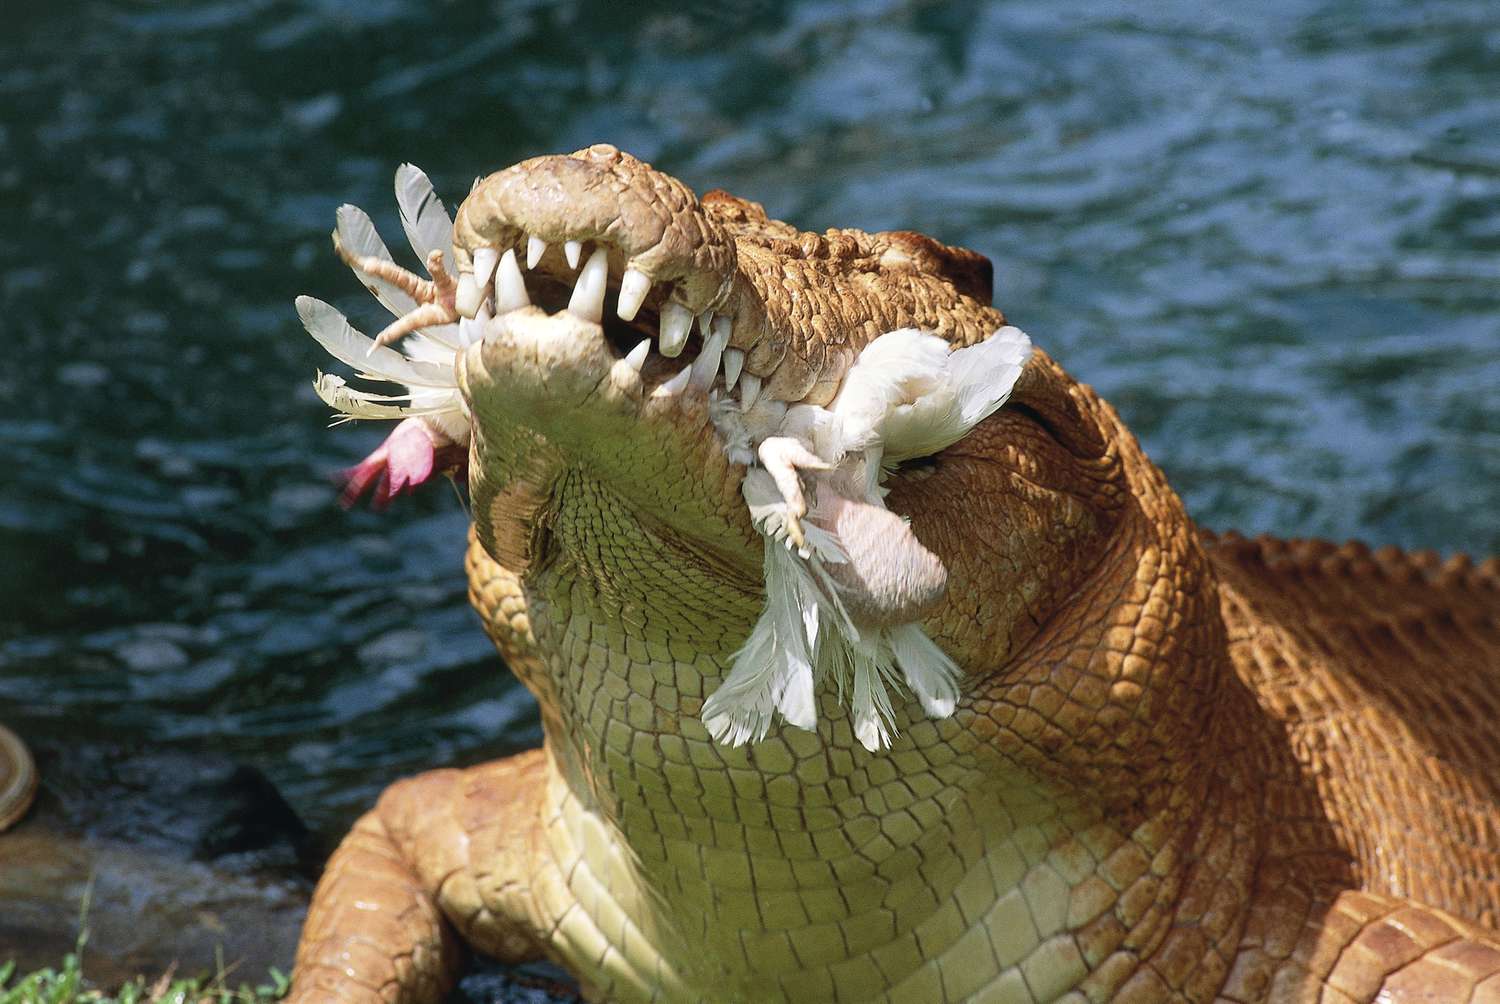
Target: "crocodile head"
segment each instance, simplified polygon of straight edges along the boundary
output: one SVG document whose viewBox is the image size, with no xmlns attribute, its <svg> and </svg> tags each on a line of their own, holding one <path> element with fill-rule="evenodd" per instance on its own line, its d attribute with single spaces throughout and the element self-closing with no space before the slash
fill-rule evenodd
<svg viewBox="0 0 1500 1004">
<path fill-rule="evenodd" d="M 418 242 L 432 190 L 418 171 L 420 195 L 403 197 L 403 218 L 436 280 L 430 284 L 396 268 L 381 243 L 340 213 L 345 258 L 399 315 L 399 296 L 371 277 L 397 275 L 411 309 L 376 341 L 465 317 L 466 332 L 443 366 L 462 431 L 435 432 L 438 447 L 466 441 L 475 538 L 484 555 L 516 579 L 525 630 L 494 623 L 501 610 L 476 597 L 518 676 L 538 695 L 550 734 L 584 732 L 567 745 L 596 757 L 615 709 L 590 722 L 578 699 L 580 661 L 605 662 L 639 701 L 637 730 L 703 733 L 698 717 L 765 604 L 764 545 L 741 494 L 751 450 L 797 404 L 827 405 L 862 349 L 885 332 L 909 327 L 937 334 L 956 347 L 982 342 L 1005 323 L 990 301 L 991 266 L 986 258 L 913 232 L 801 231 L 720 190 L 698 197 L 681 182 L 612 147 L 596 146 L 568 155 L 530 159 L 478 181 L 450 227 L 446 216 Z M 945 566 L 946 596 L 920 613 L 924 629 L 965 673 L 964 696 L 941 735 L 1003 748 L 1036 770 L 1094 777 L 1109 797 L 1134 798 L 1142 780 L 1135 753 L 1159 747 L 1165 732 L 1194 730 L 1203 716 L 1190 700 L 1138 736 L 1144 708 L 1165 693 L 1206 693 L 1173 684 L 1156 641 L 1152 659 L 1121 656 L 1107 616 L 1161 614 L 1146 593 L 1125 603 L 1087 585 L 1127 576 L 1148 592 L 1202 564 L 1178 501 L 1109 406 L 1037 350 L 1004 407 L 939 455 L 906 460 L 885 478 L 886 506 L 905 520 L 866 544 L 873 552 L 918 540 Z M 848 746 L 849 719 L 833 694 L 824 694 L 818 711 L 837 746 Z M 894 710 L 898 730 L 925 719 L 914 699 Z M 383 451 L 410 456 L 411 436 L 393 435 Z M 1092 617 L 1087 636 L 1053 636 Z M 430 449 L 413 466 L 418 481 L 432 466 Z M 671 694 L 651 693 L 650 674 Z"/>
<path fill-rule="evenodd" d="M 481 180 L 457 212 L 453 233 L 460 308 L 498 314 L 457 365 L 472 424 L 469 476 L 477 538 L 498 563 L 526 577 L 528 591 L 549 615 L 646 625 L 672 648 L 722 666 L 739 645 L 764 600 L 761 539 L 751 526 L 741 488 L 748 456 L 723 412 L 740 412 L 751 431 L 777 423 L 788 405 L 828 403 L 861 349 L 883 332 L 912 326 L 965 346 L 985 339 L 1005 322 L 990 301 L 991 265 L 985 257 L 912 232 L 802 231 L 768 217 L 760 206 L 717 190 L 698 197 L 681 182 L 610 146 L 596 146 L 573 154 L 530 159 Z M 1012 403 L 944 455 L 906 463 L 888 479 L 889 503 L 950 569 L 949 600 L 928 618 L 928 629 L 968 673 L 989 676 L 1070 591 L 1104 546 L 1125 493 L 1107 432 L 1112 416 L 1039 352 L 1017 387 Z M 558 669 L 547 690 L 566 690 Z"/>
<path fill-rule="evenodd" d="M 699 199 L 685 184 L 610 146 L 596 146 L 573 154 L 530 159 L 482 180 L 457 212 L 453 240 L 461 290 L 494 295 L 499 316 L 460 364 L 462 386 L 473 416 L 471 485 L 480 540 L 509 568 L 526 569 L 548 545 L 548 529 L 571 474 L 602 487 L 658 534 L 670 536 L 688 559 L 721 565 L 753 588 L 761 553 L 740 493 L 747 444 L 735 438 L 774 427 L 790 404 L 828 404 L 860 349 L 886 330 L 915 326 L 965 345 L 984 339 L 1004 322 L 989 304 L 990 266 L 985 258 L 914 233 L 803 232 L 768 218 L 761 206 L 716 190 Z M 528 306 L 513 308 L 520 283 Z M 729 411 L 743 415 L 743 424 L 724 420 Z M 532 265 L 521 279 L 516 260 Z M 495 268 L 506 250 L 515 257 Z"/>
</svg>

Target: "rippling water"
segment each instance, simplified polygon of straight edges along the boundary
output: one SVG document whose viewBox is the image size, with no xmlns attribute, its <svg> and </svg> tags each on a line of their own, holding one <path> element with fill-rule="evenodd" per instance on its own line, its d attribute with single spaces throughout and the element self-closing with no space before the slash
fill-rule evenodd
<svg viewBox="0 0 1500 1004">
<path fill-rule="evenodd" d="M 370 320 L 373 306 L 330 252 L 328 234 L 341 201 L 363 205 L 397 244 L 391 172 L 404 159 L 425 167 L 453 207 L 476 176 L 525 157 L 610 140 L 703 190 L 721 185 L 804 227 L 914 228 L 988 253 L 997 265 L 996 302 L 1058 360 L 1113 401 L 1205 525 L 1492 553 L 1500 548 L 1500 5 L 1273 2 L 1205 12 L 1202 3 L 725 4 L 695 16 L 670 5 L 298 0 L 227 0 L 221 3 L 86 3 L 9 11 L 0 73 L 0 435 L 8 454 L 0 495 L 0 716 L 46 749 L 216 751 L 265 771 L 316 831 L 336 835 L 387 781 L 429 765 L 475 761 L 534 744 L 540 736 L 529 701 L 503 670 L 466 606 L 460 561 L 466 520 L 452 492 L 433 490 L 385 515 L 339 512 L 327 476 L 375 446 L 380 428 L 332 429 L 308 385 L 325 358 L 295 322 L 293 295 L 313 291 Z"/>
</svg>

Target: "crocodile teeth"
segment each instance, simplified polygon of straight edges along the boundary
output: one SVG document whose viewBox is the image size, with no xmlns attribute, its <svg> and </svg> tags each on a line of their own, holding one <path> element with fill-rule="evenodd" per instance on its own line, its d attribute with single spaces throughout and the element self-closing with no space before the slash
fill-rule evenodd
<svg viewBox="0 0 1500 1004">
<path fill-rule="evenodd" d="M 696 319 L 698 323 L 700 332 L 700 337 L 706 341 L 710 335 L 712 323 L 714 319 L 714 313 L 711 311 L 705 311 L 698 315 Z"/>
<path fill-rule="evenodd" d="M 529 236 L 527 246 L 526 269 L 533 269 L 540 260 L 547 248 L 547 243 L 536 236 Z"/>
<path fill-rule="evenodd" d="M 475 318 L 461 317 L 458 322 L 459 342 L 461 347 L 466 347 L 483 339 L 483 322 Z"/>
<path fill-rule="evenodd" d="M 506 251 L 502 257 L 496 270 L 495 287 L 496 313 L 501 314 L 529 305 L 529 298 L 526 291 L 524 280 L 517 262 L 515 251 L 511 249 Z"/>
<path fill-rule="evenodd" d="M 669 301 L 662 307 L 660 323 L 659 350 L 664 357 L 675 358 L 680 354 L 685 344 L 694 319 L 693 314 L 686 308 L 674 302 Z"/>
<path fill-rule="evenodd" d="M 637 373 L 641 372 L 649 351 L 650 345 L 650 339 L 643 339 L 623 358 Z"/>
<path fill-rule="evenodd" d="M 455 307 L 461 316 L 471 318 L 475 316 L 481 305 L 484 291 L 495 268 L 499 253 L 495 248 L 483 247 L 473 251 L 473 274 L 460 274 L 455 297 Z"/>
<path fill-rule="evenodd" d="M 499 260 L 499 251 L 492 247 L 482 247 L 475 250 L 472 257 L 474 281 L 477 288 L 482 290 L 487 286 Z"/>
<path fill-rule="evenodd" d="M 462 318 L 472 318 L 477 312 L 481 299 L 481 288 L 471 273 L 460 273 L 458 280 L 454 306 Z"/>
<path fill-rule="evenodd" d="M 761 378 L 747 372 L 740 378 L 741 406 L 742 412 L 749 412 L 754 405 L 760 393 L 762 382 Z"/>
<path fill-rule="evenodd" d="M 576 269 L 579 263 L 582 246 L 581 242 L 576 240 L 567 240 L 564 245 L 564 253 L 570 267 Z"/>
<path fill-rule="evenodd" d="M 685 366 L 681 371 L 669 380 L 661 385 L 653 392 L 655 396 L 673 396 L 681 393 L 688 385 L 692 370 L 692 366 Z"/>
<path fill-rule="evenodd" d="M 650 279 L 643 273 L 633 268 L 627 268 L 620 284 L 617 309 L 617 313 L 620 318 L 627 321 L 633 320 L 651 287 Z"/>
<path fill-rule="evenodd" d="M 716 320 L 712 326 L 712 332 L 704 341 L 703 347 L 699 355 L 692 365 L 692 374 L 689 386 L 699 390 L 706 390 L 711 387 L 718 371 L 723 351 L 727 345 L 731 331 L 728 318 Z"/>
<path fill-rule="evenodd" d="M 585 265 L 575 286 L 567 309 L 573 314 L 597 324 L 602 321 L 605 292 L 608 278 L 608 254 L 605 248 L 599 247 L 592 254 Z"/>
<path fill-rule="evenodd" d="M 743 366 L 745 356 L 742 350 L 727 347 L 724 351 L 723 362 L 725 377 L 725 389 L 732 391 L 739 379 Z"/>
</svg>

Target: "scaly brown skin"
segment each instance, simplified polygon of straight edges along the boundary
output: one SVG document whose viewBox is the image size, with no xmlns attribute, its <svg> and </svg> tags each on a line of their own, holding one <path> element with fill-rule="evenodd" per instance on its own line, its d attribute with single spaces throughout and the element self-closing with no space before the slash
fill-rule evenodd
<svg viewBox="0 0 1500 1004">
<path fill-rule="evenodd" d="M 1499 577 L 1493 565 L 1436 567 L 1423 557 L 1204 536 L 1110 407 L 1037 352 L 1008 405 L 940 456 L 898 470 L 887 501 L 949 568 L 948 596 L 924 627 L 965 669 L 964 697 L 952 719 L 927 721 L 914 700 L 900 705 L 895 747 L 867 754 L 833 693 L 822 694 L 818 733 L 780 726 L 746 748 L 714 745 L 697 716 L 761 608 L 760 547 L 701 395 L 652 396 L 671 369 L 655 358 L 634 377 L 598 325 L 528 307 L 458 362 L 472 415 L 470 592 L 488 633 L 541 706 L 545 747 L 493 765 L 429 773 L 391 787 L 334 856 L 315 897 L 297 960 L 293 1000 L 436 1001 L 457 976 L 461 941 L 506 961 L 550 957 L 575 972 L 592 1000 L 1500 1001 Z M 612 282 L 630 260 L 655 281 L 641 330 L 665 299 L 734 316 L 734 337 L 778 399 L 826 401 L 857 350 L 878 332 L 913 324 L 967 344 L 998 328 L 984 259 L 911 234 L 801 234 L 721 192 L 704 197 L 610 147 L 528 162 L 485 180 L 460 210 L 454 237 L 461 272 L 475 247 L 574 238 L 610 246 Z M 539 290 L 567 272 L 551 251 L 527 284 Z"/>
</svg>

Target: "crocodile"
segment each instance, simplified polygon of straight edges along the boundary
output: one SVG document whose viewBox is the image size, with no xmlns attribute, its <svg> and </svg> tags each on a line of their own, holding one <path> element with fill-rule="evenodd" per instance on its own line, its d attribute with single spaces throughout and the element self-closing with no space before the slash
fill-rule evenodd
<svg viewBox="0 0 1500 1004">
<path fill-rule="evenodd" d="M 913 232 L 802 231 L 721 190 L 704 195 L 610 145 L 525 161 L 478 181 L 452 221 L 452 248 L 429 254 L 430 281 L 341 249 L 376 291 L 402 284 L 411 308 L 379 340 L 475 317 L 481 335 L 452 354 L 463 431 L 432 431 L 440 468 L 467 478 L 473 518 L 465 557 L 471 602 L 506 663 L 539 703 L 544 746 L 491 764 L 428 772 L 391 785 L 334 852 L 314 896 L 297 955 L 291 1000 L 433 1002 L 453 987 L 469 948 L 508 963 L 547 958 L 572 971 L 589 1001 L 1500 1001 L 1500 565 L 1393 549 L 1213 534 L 1198 527 L 1112 407 L 1036 349 L 1006 404 L 955 444 L 890 471 L 885 502 L 946 568 L 946 590 L 920 623 L 963 672 L 954 713 L 931 718 L 913 696 L 893 694 L 897 734 L 889 749 L 865 749 L 832 685 L 820 690 L 815 731 L 782 724 L 742 746 L 715 742 L 700 717 L 764 604 L 762 545 L 740 494 L 746 471 L 716 418 L 726 397 L 743 413 L 831 401 L 860 351 L 881 333 L 910 326 L 967 347 L 1003 328 L 987 258 Z M 728 340 L 715 346 L 705 315 L 727 320 Z"/>
</svg>

